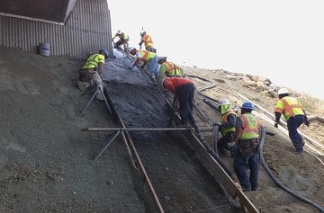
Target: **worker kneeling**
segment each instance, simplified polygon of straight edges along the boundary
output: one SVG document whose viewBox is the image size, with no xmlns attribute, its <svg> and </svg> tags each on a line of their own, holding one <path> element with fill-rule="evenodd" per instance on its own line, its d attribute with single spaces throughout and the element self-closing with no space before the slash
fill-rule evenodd
<svg viewBox="0 0 324 213">
<path fill-rule="evenodd" d="M 100 49 L 99 53 L 91 55 L 87 60 L 80 71 L 79 76 L 78 87 L 81 91 L 85 91 L 95 83 L 98 88 L 102 91 L 97 94 L 97 98 L 100 100 L 104 100 L 103 96 L 102 98 L 103 88 L 102 74 L 103 72 L 103 65 L 109 54 L 109 52 L 105 49 Z"/>
</svg>

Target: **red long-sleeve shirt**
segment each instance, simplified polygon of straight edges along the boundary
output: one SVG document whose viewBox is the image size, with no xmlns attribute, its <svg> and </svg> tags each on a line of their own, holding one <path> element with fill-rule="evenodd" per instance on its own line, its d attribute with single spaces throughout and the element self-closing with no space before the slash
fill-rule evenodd
<svg viewBox="0 0 324 213">
<path fill-rule="evenodd" d="M 191 79 L 180 77 L 174 77 L 170 78 L 166 78 L 164 81 L 164 88 L 169 90 L 174 93 L 176 92 L 176 91 L 179 87 L 189 83 L 193 84 L 193 81 Z"/>
</svg>

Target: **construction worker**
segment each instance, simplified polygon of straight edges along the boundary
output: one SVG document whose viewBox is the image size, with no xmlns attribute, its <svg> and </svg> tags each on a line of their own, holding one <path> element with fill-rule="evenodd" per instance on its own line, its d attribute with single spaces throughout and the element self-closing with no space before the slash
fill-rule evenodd
<svg viewBox="0 0 324 213">
<path fill-rule="evenodd" d="M 182 77 L 184 76 L 184 72 L 182 68 L 178 66 L 174 63 L 167 61 L 167 57 L 159 57 L 158 63 L 161 65 L 160 68 L 159 75 L 162 77 Z"/>
<path fill-rule="evenodd" d="M 296 150 L 295 151 L 296 154 L 299 154 L 303 152 L 304 144 L 303 138 L 301 136 L 298 132 L 297 130 L 303 123 L 308 126 L 309 126 L 309 122 L 307 118 L 306 113 L 299 99 L 296 98 L 289 95 L 289 91 L 285 88 L 280 88 L 278 91 L 279 100 L 277 101 L 274 112 L 275 114 L 275 121 L 274 125 L 277 129 L 280 121 L 281 115 L 282 113 L 287 122 L 287 126 L 289 134 L 289 136 Z"/>
<path fill-rule="evenodd" d="M 192 80 L 188 78 L 179 77 L 175 78 L 171 77 L 167 77 L 162 80 L 161 84 L 163 88 L 170 91 L 174 96 L 174 103 L 178 100 L 178 106 L 175 108 L 178 108 L 180 114 L 181 120 L 182 125 L 186 125 L 190 124 L 196 131 L 199 135 L 199 137 L 201 137 L 201 133 L 199 134 L 199 131 L 197 127 L 192 113 L 193 111 L 193 103 L 195 88 L 195 86 Z"/>
<path fill-rule="evenodd" d="M 152 78 L 156 83 L 158 78 L 159 73 L 159 69 L 160 65 L 159 66 L 158 60 L 159 58 L 157 54 L 146 50 L 135 50 L 137 49 L 133 47 L 129 47 L 128 50 L 128 51 L 131 55 L 136 56 L 136 59 L 132 66 L 132 68 L 137 65 L 141 60 L 144 64 L 142 66 L 143 69 L 145 65 L 147 65 L 148 71 L 151 72 L 152 76 Z"/>
<path fill-rule="evenodd" d="M 87 60 L 80 71 L 78 86 L 81 91 L 84 91 L 95 83 L 98 88 L 103 92 L 103 84 L 102 77 L 103 69 L 103 65 L 109 54 L 109 52 L 105 49 L 101 49 L 100 51 L 99 49 L 99 53 L 91 55 Z M 96 95 L 98 99 L 103 100 L 102 94 L 100 92 Z"/>
<path fill-rule="evenodd" d="M 116 48 L 120 48 L 121 45 L 124 45 L 124 49 L 125 47 L 124 51 L 126 51 L 127 46 L 128 48 L 129 37 L 128 35 L 120 30 L 118 30 L 112 39 L 114 42 L 114 40 L 117 36 L 119 39 L 118 41 L 114 43 L 114 47 Z"/>
<path fill-rule="evenodd" d="M 141 31 L 140 33 L 141 39 L 139 43 L 140 49 L 141 49 L 143 42 L 145 46 L 145 48 L 146 50 L 152 52 L 156 53 L 156 49 L 154 47 L 152 38 L 148 33 L 147 35 L 146 31 Z"/>
<path fill-rule="evenodd" d="M 232 108 L 230 102 L 226 99 L 220 99 L 219 102 L 219 112 L 220 110 L 222 116 L 221 118 L 221 122 L 215 123 L 216 126 L 217 124 L 222 135 L 222 137 L 218 140 L 217 145 L 217 149 L 220 154 L 225 154 L 225 149 L 230 151 L 232 156 L 234 156 L 234 152 L 233 151 L 228 145 L 229 143 L 233 141 L 233 139 L 235 131 L 236 118 L 236 114 Z"/>
<path fill-rule="evenodd" d="M 252 114 L 252 110 L 254 110 L 254 104 L 248 101 L 243 103 L 241 107 L 241 115 L 237 117 L 235 127 L 235 131 L 233 140 L 230 144 L 229 143 L 230 147 L 235 147 L 234 160 L 234 169 L 243 191 L 253 191 L 257 190 L 258 186 L 259 162 L 258 163 L 259 154 L 258 156 L 259 144 L 259 137 L 261 130 L 261 125 L 260 121 L 257 117 Z M 251 170 L 250 171 L 250 175 L 247 174 L 247 169 Z"/>
</svg>

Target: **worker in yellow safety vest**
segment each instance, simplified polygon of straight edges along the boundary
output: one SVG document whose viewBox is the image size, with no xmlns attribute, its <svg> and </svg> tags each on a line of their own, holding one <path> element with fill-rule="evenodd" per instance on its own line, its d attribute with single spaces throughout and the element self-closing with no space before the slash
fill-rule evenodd
<svg viewBox="0 0 324 213">
<path fill-rule="evenodd" d="M 106 49 L 102 49 L 98 51 L 100 52 L 99 53 L 89 56 L 87 60 L 80 71 L 79 76 L 79 81 L 77 82 L 78 88 L 82 91 L 83 91 L 90 87 L 95 83 L 98 88 L 103 92 L 103 83 L 102 79 L 103 69 L 103 65 L 109 54 L 109 53 Z M 100 100 L 104 100 L 102 96 L 102 93 L 98 93 L 96 97 Z"/>
<path fill-rule="evenodd" d="M 174 63 L 169 61 L 167 61 L 167 57 L 160 57 L 158 61 L 158 62 L 161 66 L 160 67 L 159 75 L 163 77 L 184 77 L 184 73 L 183 68 L 182 68 L 178 66 Z"/>
<path fill-rule="evenodd" d="M 116 48 L 120 48 L 121 45 L 124 45 L 124 48 L 127 48 L 128 47 L 129 37 L 126 33 L 121 31 L 122 30 L 118 30 L 112 39 L 114 41 L 114 39 L 118 37 L 119 39 L 118 41 L 114 42 L 114 46 Z M 126 52 L 126 49 L 125 50 Z"/>
<path fill-rule="evenodd" d="M 141 39 L 139 43 L 140 48 L 140 50 L 143 43 L 145 44 L 145 49 L 148 51 L 156 53 L 156 49 L 154 47 L 153 41 L 151 36 L 150 35 L 145 32 L 147 31 L 144 31 L 140 32 Z"/>
<path fill-rule="evenodd" d="M 136 56 L 136 59 L 132 66 L 132 67 L 136 66 L 141 60 L 144 64 L 142 66 L 143 69 L 146 64 L 147 66 L 147 68 L 152 75 L 152 77 L 156 84 L 158 78 L 159 72 L 159 65 L 158 60 L 159 58 L 157 54 L 146 50 L 135 50 L 137 49 L 133 47 L 129 47 L 128 50 L 128 51 L 131 55 Z"/>
<path fill-rule="evenodd" d="M 252 114 L 252 110 L 254 110 L 254 104 L 248 101 L 243 103 L 241 107 L 241 115 L 237 117 L 235 127 L 235 131 L 234 135 L 233 140 L 229 145 L 230 147 L 234 147 L 234 170 L 239 181 L 243 191 L 256 191 L 258 187 L 259 163 L 259 139 L 261 131 L 261 125 L 260 121 L 256 116 Z M 248 176 L 247 172 L 248 168 L 250 171 Z"/>
<path fill-rule="evenodd" d="M 297 130 L 303 123 L 307 126 L 309 126 L 309 122 L 307 118 L 306 113 L 299 99 L 289 95 L 289 91 L 285 88 L 280 88 L 278 91 L 278 95 L 279 99 L 276 104 L 274 112 L 275 114 L 275 121 L 274 125 L 277 129 L 280 121 L 281 115 L 282 114 L 283 114 L 285 119 L 287 122 L 287 126 L 289 134 L 289 136 L 296 150 L 295 151 L 296 154 L 299 154 L 303 152 L 304 142 L 303 138 L 301 136 Z"/>
<path fill-rule="evenodd" d="M 217 142 L 217 149 L 219 154 L 226 154 L 225 149 L 230 151 L 232 156 L 234 156 L 234 152 L 229 148 L 228 144 L 233 141 L 235 130 L 236 119 L 237 115 L 236 114 L 232 108 L 230 103 L 228 99 L 220 99 L 218 108 L 221 113 L 221 121 L 214 124 L 214 125 L 218 125 L 222 136 Z"/>
</svg>

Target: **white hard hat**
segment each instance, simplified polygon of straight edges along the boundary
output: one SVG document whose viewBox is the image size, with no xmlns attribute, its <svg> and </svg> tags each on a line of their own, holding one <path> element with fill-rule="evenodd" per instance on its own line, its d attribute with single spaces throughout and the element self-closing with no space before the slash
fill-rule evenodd
<svg viewBox="0 0 324 213">
<path fill-rule="evenodd" d="M 129 53 L 135 49 L 134 47 L 128 47 L 127 50 Z"/>
<path fill-rule="evenodd" d="M 287 94 L 290 92 L 285 88 L 280 88 L 278 91 L 278 95 Z"/>
<path fill-rule="evenodd" d="M 118 35 L 122 34 L 122 32 L 123 31 L 119 30 L 117 32 Z"/>
<path fill-rule="evenodd" d="M 224 105 L 230 104 L 230 102 L 226 99 L 219 99 L 218 103 L 219 101 L 219 106 L 223 106 Z"/>
</svg>

